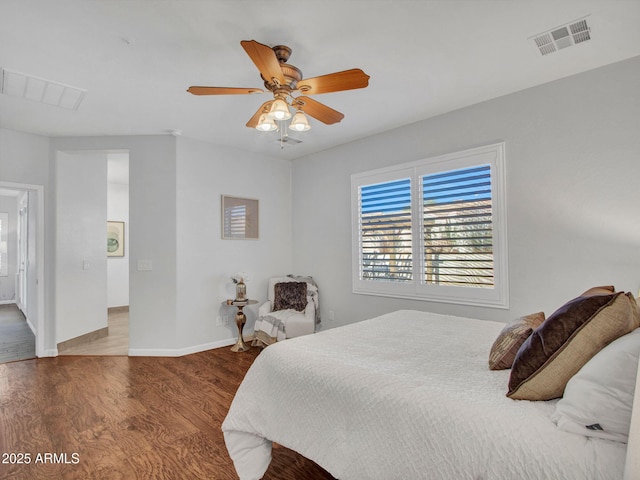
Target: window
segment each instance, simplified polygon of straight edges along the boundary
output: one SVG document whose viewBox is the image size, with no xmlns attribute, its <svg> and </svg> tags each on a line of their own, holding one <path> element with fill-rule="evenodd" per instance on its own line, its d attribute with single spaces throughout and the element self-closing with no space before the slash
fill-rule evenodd
<svg viewBox="0 0 640 480">
<path fill-rule="evenodd" d="M 506 216 L 504 202 L 504 144 L 501 143 L 352 176 L 353 258 L 353 288 L 356 293 L 508 308 L 508 296 L 506 230 Z"/>
<path fill-rule="evenodd" d="M 403 282 L 413 282 L 412 244 L 411 191 L 410 178 L 398 180 L 371 185 L 362 186 L 360 192 L 360 235 L 362 258 L 362 267 L 361 274 L 363 279 L 375 281 L 379 280 Z"/>
<path fill-rule="evenodd" d="M 0 213 L 0 276 L 8 276 L 7 253 L 7 246 L 8 224 L 8 213 Z"/>
</svg>

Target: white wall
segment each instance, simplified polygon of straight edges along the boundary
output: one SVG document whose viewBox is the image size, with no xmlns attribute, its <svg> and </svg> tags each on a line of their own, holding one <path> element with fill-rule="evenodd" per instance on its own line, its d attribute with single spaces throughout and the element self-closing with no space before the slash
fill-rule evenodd
<svg viewBox="0 0 640 480">
<path fill-rule="evenodd" d="M 74 260 L 55 259 L 57 229 L 63 234 L 65 227 L 56 225 L 56 199 L 58 191 L 50 173 L 60 151 L 72 156 L 73 152 L 104 151 L 129 151 L 129 195 L 130 317 L 130 353 L 172 355 L 196 350 L 201 346 L 227 344 L 235 338 L 236 330 L 232 318 L 228 326 L 215 327 L 217 315 L 233 313 L 219 308 L 219 303 L 234 292 L 227 278 L 241 269 L 251 274 L 248 290 L 253 299 L 265 300 L 267 277 L 291 272 L 292 256 L 290 163 L 181 139 L 180 165 L 177 169 L 176 137 L 168 136 L 46 138 L 0 128 L 0 181 L 45 185 L 47 216 L 45 233 L 47 288 L 45 331 L 47 354 L 54 354 L 56 343 L 65 339 L 56 339 L 56 300 L 63 302 L 66 276 L 63 272 L 78 266 Z M 255 241 L 221 241 L 219 232 L 220 218 L 220 193 L 239 195 L 260 199 L 260 239 Z M 152 260 L 152 270 L 138 270 L 139 260 Z M 245 331 L 250 333 L 256 310 L 248 309 L 249 323 Z M 177 183 L 180 184 L 180 214 L 178 216 Z M 178 274 L 177 245 L 180 238 L 180 270 Z M 209 214 L 210 223 L 201 222 Z M 210 261 L 205 264 L 200 261 L 204 256 Z M 176 306 L 180 294 L 180 312 Z M 183 283 L 178 287 L 178 275 Z"/>
<path fill-rule="evenodd" d="M 319 284 L 324 328 L 350 323 L 400 308 L 408 308 L 503 321 L 540 310 L 550 314 L 563 303 L 593 285 L 614 284 L 617 288 L 637 293 L 640 285 L 640 188 L 640 95 L 640 57 L 476 105 L 296 160 L 293 169 L 293 263 L 295 270 L 314 275 Z M 357 295 L 351 290 L 350 174 L 492 143 L 506 141 L 509 263 L 510 273 L 510 309 L 505 310 Z M 329 321 L 329 310 L 335 312 L 335 321 Z"/>
<path fill-rule="evenodd" d="M 3 181 L 48 186 L 49 182 L 49 139 L 46 137 L 0 128 L 0 177 Z"/>
<path fill-rule="evenodd" d="M 129 232 L 130 228 L 129 219 L 129 188 L 128 184 L 117 183 L 109 182 L 107 188 L 107 218 L 111 221 L 121 221 L 125 222 L 125 248 L 123 257 L 107 257 L 107 302 L 109 307 L 129 306 Z"/>
<path fill-rule="evenodd" d="M 41 356 L 55 355 L 56 350 L 54 313 L 54 264 L 55 246 L 54 190 L 51 185 L 50 150 L 50 142 L 48 138 L 41 136 L 0 128 L 0 182 L 38 186 L 42 195 L 35 189 L 29 189 L 30 229 L 30 295 L 28 300 L 27 317 L 34 328 L 39 329 L 38 324 L 42 324 L 42 330 L 37 331 L 36 353 Z M 41 235 L 41 240 L 35 241 Z"/>
<path fill-rule="evenodd" d="M 220 302 L 233 293 L 228 277 L 240 270 L 248 271 L 252 278 L 248 285 L 248 295 L 263 300 L 266 296 L 266 281 L 269 276 L 291 272 L 291 163 L 248 154 L 183 138 L 168 136 L 98 137 L 56 138 L 51 140 L 51 151 L 116 150 L 129 150 L 130 179 L 129 187 L 130 323 L 130 355 L 177 355 L 232 343 L 237 333 L 232 319 L 228 326 L 216 327 L 216 316 L 232 312 L 220 311 Z M 219 198 L 222 193 L 258 198 L 260 202 L 260 239 L 253 241 L 221 241 L 220 236 L 220 209 Z M 249 323 L 245 331 L 250 333 L 256 313 L 248 309 Z M 151 270 L 138 269 L 138 261 L 151 261 Z"/>
<path fill-rule="evenodd" d="M 0 212 L 8 213 L 8 221 L 6 225 L 2 225 L 4 230 L 6 227 L 7 243 L 7 252 L 5 260 L 7 263 L 7 276 L 0 276 L 0 303 L 14 303 L 16 295 L 17 252 L 17 196 L 4 196 L 0 195 Z"/>
<path fill-rule="evenodd" d="M 247 294 L 251 299 L 266 300 L 268 278 L 275 275 L 291 273 L 292 262 L 291 197 L 291 162 L 246 153 L 185 138 L 177 138 L 177 186 L 178 292 L 177 331 L 180 347 L 186 348 L 196 345 L 218 346 L 227 344 L 237 337 L 237 329 L 233 321 L 234 310 L 220 304 L 228 298 L 233 298 L 235 291 L 229 276 L 241 271 L 248 272 Z M 221 240 L 221 211 L 220 198 L 222 194 L 259 199 L 259 240 Z M 244 309 L 248 319 L 243 333 L 252 333 L 258 306 Z M 218 315 L 230 315 L 229 324 L 225 326 L 215 326 Z"/>
<path fill-rule="evenodd" d="M 130 308 L 130 353 L 134 355 L 170 351 L 175 348 L 176 335 L 176 160 L 175 137 L 167 136 L 84 137 L 56 138 L 51 139 L 51 150 L 68 152 L 82 150 L 129 151 L 129 202 Z M 139 260 L 151 260 L 152 270 L 138 270 Z"/>
<path fill-rule="evenodd" d="M 107 327 L 107 268 L 106 245 L 107 205 L 107 157 L 105 153 L 74 152 L 58 152 L 56 160 L 56 293 L 56 342 L 59 343 Z"/>
</svg>

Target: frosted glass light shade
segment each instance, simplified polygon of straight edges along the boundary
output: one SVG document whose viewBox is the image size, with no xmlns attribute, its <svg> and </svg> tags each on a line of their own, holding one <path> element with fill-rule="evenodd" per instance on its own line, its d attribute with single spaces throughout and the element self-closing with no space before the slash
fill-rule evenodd
<svg viewBox="0 0 640 480">
<path fill-rule="evenodd" d="M 294 116 L 289 126 L 289 129 L 298 132 L 308 131 L 311 128 L 306 117 L 302 111 L 297 111 Z"/>
<path fill-rule="evenodd" d="M 280 121 L 281 120 L 286 120 L 291 118 L 291 113 L 286 102 L 278 97 L 272 104 L 268 115 L 271 119 Z"/>
<path fill-rule="evenodd" d="M 267 114 L 262 114 L 260 117 L 258 122 L 255 128 L 260 131 L 267 132 L 275 131 L 278 128 L 274 120 L 270 118 Z"/>
</svg>

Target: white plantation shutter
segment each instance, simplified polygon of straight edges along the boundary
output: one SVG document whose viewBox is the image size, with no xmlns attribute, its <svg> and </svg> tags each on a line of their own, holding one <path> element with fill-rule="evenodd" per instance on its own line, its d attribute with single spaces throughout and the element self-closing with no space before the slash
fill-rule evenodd
<svg viewBox="0 0 640 480">
<path fill-rule="evenodd" d="M 413 281 L 412 243 L 411 182 L 409 178 L 377 184 L 364 186 L 360 190 L 360 223 L 362 256 L 361 271 L 361 278 L 366 279 L 404 282 Z"/>
<path fill-rule="evenodd" d="M 468 286 L 482 288 L 494 287 L 493 259 L 491 165 L 481 166 L 422 176 L 424 271 L 424 282 L 428 284 Z"/>
<path fill-rule="evenodd" d="M 403 165 L 352 175 L 353 267 L 353 291 L 357 293 L 508 308 L 506 221 L 504 201 L 504 144 L 496 144 Z"/>
</svg>

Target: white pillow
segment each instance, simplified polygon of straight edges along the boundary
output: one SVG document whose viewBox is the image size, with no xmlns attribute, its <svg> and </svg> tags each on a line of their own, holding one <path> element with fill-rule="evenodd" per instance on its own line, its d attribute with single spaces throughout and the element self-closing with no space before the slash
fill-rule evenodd
<svg viewBox="0 0 640 480">
<path fill-rule="evenodd" d="M 629 433 L 636 377 L 640 355 L 640 327 L 617 339 L 605 347 L 583 366 L 567 383 L 563 398 L 557 402 L 555 411 L 551 418 L 561 430 L 586 436 L 606 439 L 627 443 Z"/>
</svg>

